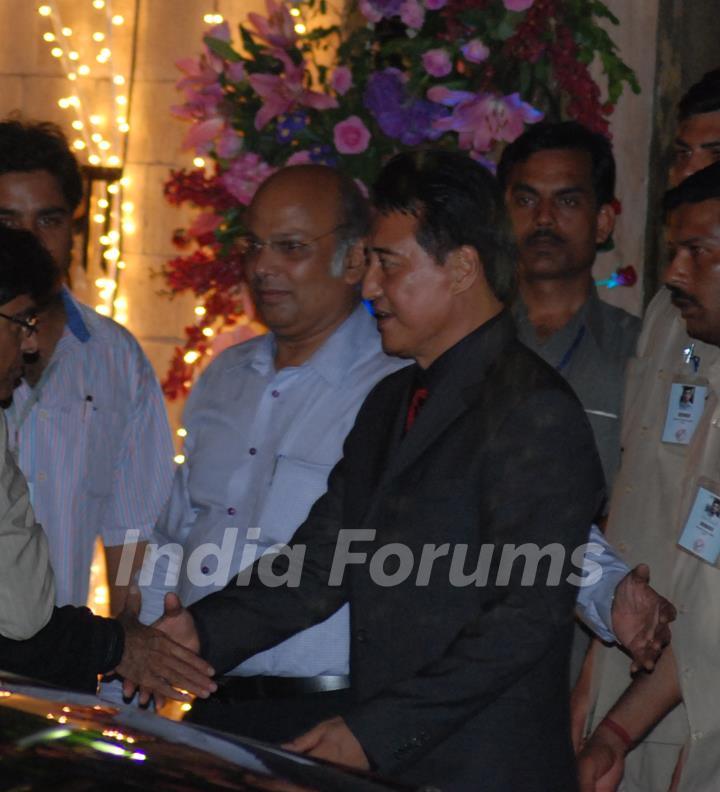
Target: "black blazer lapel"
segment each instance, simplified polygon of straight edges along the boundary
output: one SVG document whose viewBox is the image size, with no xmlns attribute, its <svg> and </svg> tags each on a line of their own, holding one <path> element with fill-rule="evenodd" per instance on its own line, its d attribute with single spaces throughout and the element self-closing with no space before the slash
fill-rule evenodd
<svg viewBox="0 0 720 792">
<path fill-rule="evenodd" d="M 431 391 L 427 401 L 420 411 L 412 428 L 399 444 L 392 446 L 386 470 L 381 480 L 381 485 L 399 475 L 415 461 L 463 414 L 481 397 L 484 384 L 495 364 L 515 337 L 514 324 L 508 312 L 504 312 L 484 325 L 467 338 L 467 343 L 462 351 L 462 359 L 455 362 L 443 377 L 441 383 Z M 404 412 L 400 410 L 400 417 L 404 426 Z M 399 425 L 397 421 L 395 427 L 396 433 Z"/>
</svg>

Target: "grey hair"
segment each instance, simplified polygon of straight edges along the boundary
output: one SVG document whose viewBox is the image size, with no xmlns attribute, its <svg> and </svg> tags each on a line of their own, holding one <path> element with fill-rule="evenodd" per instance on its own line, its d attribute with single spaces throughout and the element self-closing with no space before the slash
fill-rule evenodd
<svg viewBox="0 0 720 792">
<path fill-rule="evenodd" d="M 370 226 L 370 212 L 369 203 L 354 180 L 345 173 L 337 171 L 338 181 L 338 187 L 341 211 L 338 230 L 336 235 L 337 243 L 330 266 L 331 276 L 340 278 L 346 269 L 347 258 L 355 244 L 367 236 Z"/>
</svg>

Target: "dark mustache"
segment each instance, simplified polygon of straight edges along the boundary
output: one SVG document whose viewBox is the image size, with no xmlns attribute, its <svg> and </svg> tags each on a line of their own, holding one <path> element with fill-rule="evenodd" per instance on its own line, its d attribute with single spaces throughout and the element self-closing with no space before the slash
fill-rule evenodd
<svg viewBox="0 0 720 792">
<path fill-rule="evenodd" d="M 677 301 L 687 302 L 695 305 L 699 304 L 697 300 L 693 297 L 681 289 L 673 286 L 667 285 L 667 287 L 671 294 L 671 300 L 674 304 Z"/>
<path fill-rule="evenodd" d="M 549 229 L 538 229 L 525 238 L 525 245 L 533 245 L 545 241 L 549 241 L 558 244 L 564 244 L 565 240 L 560 236 L 551 230 Z"/>
</svg>

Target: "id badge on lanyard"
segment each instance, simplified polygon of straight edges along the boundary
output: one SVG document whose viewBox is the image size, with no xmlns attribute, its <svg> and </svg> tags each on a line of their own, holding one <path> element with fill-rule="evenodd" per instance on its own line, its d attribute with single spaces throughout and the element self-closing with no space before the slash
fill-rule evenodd
<svg viewBox="0 0 720 792">
<path fill-rule="evenodd" d="M 720 483 L 702 477 L 698 482 L 696 495 L 687 520 L 678 540 L 678 546 L 711 565 L 716 565 L 720 556 Z"/>
<path fill-rule="evenodd" d="M 690 443 L 704 412 L 709 386 L 707 379 L 697 376 L 700 360 L 694 353 L 694 343 L 683 352 L 684 365 L 681 372 L 673 377 L 667 403 L 665 422 L 661 442 L 686 446 Z"/>
</svg>

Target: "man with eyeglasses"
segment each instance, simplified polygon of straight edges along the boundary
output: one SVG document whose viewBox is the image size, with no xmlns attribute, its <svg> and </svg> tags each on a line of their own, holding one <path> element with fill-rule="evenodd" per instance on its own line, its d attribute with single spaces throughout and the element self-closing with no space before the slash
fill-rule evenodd
<svg viewBox="0 0 720 792">
<path fill-rule="evenodd" d="M 26 483 L 10 452 L 6 422 L 0 416 L 0 669 L 40 678 L 55 683 L 92 692 L 97 686 L 97 675 L 116 668 L 130 678 L 162 684 L 167 695 L 183 699 L 170 685 L 207 695 L 214 687 L 209 677 L 213 670 L 206 663 L 153 629 L 140 625 L 128 609 L 121 621 L 94 616 L 87 608 L 55 607 L 55 583 L 45 535 L 33 512 Z M 56 273 L 52 258 L 31 233 L 0 227 L 0 400 L 9 400 L 22 372 L 22 355 L 37 352 L 37 308 L 52 296 Z M 164 658 L 161 680 L 157 673 L 160 658 Z M 165 662 L 171 662 L 170 674 Z"/>
<path fill-rule="evenodd" d="M 342 454 L 342 445 L 365 396 L 382 377 L 406 364 L 383 354 L 374 321 L 360 302 L 360 284 L 365 266 L 362 240 L 368 229 L 368 206 L 353 180 L 326 166 L 307 165 L 286 168 L 271 176 L 259 189 L 246 213 L 247 236 L 241 240 L 249 286 L 258 313 L 271 332 L 226 350 L 212 363 L 194 387 L 184 413 L 186 463 L 177 469 L 169 505 L 158 523 L 154 542 L 182 544 L 183 560 L 175 589 L 184 603 L 191 603 L 224 586 L 228 580 L 274 544 L 287 542 L 326 488 L 328 474 Z M 210 701 L 195 703 L 190 720 L 262 739 L 279 741 L 293 737 L 331 714 L 342 712 L 348 703 L 349 622 L 347 605 L 319 625 L 245 661 L 220 681 L 220 690 Z M 154 571 L 153 585 L 143 589 L 143 621 L 151 621 L 162 615 L 167 557 L 147 559 L 140 583 Z"/>
<path fill-rule="evenodd" d="M 57 604 L 86 605 L 96 537 L 100 536 L 104 544 L 112 614 L 121 611 L 128 586 L 117 576 L 128 529 L 138 529 L 140 551 L 167 499 L 171 485 L 173 446 L 161 392 L 152 368 L 136 341 L 124 328 L 77 301 L 64 285 L 71 263 L 74 215 L 82 199 L 83 187 L 78 164 L 60 130 L 50 124 L 8 120 L 0 123 L 0 224 L 34 232 L 50 253 L 57 269 L 53 293 L 43 310 L 36 352 L 25 356 L 23 376 L 6 411 L 12 449 L 28 482 L 35 511 L 46 530 L 57 586 Z M 135 563 L 139 565 L 142 553 L 136 552 Z"/>
</svg>

